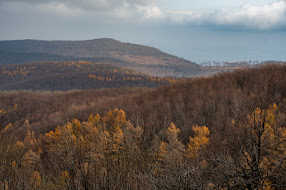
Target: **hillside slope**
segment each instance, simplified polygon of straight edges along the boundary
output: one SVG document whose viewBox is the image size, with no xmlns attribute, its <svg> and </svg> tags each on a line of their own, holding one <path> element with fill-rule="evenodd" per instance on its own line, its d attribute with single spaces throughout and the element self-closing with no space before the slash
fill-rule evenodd
<svg viewBox="0 0 286 190">
<path fill-rule="evenodd" d="M 100 61 L 105 63 L 109 63 L 121 66 L 145 73 L 160 76 L 174 76 L 178 77 L 185 76 L 196 76 L 202 74 L 202 70 L 199 65 L 194 63 L 163 52 L 155 48 L 135 44 L 125 43 L 111 39 L 105 38 L 100 39 L 81 41 L 50 41 L 30 40 L 0 41 L 0 64 L 18 64 L 43 61 L 76 61 L 80 60 L 91 61 Z"/>
<path fill-rule="evenodd" d="M 92 89 L 111 88 L 115 88 L 127 86 L 132 87 L 157 87 L 165 85 L 180 79 L 163 78 L 159 77 L 149 77 L 149 76 L 137 73 L 131 70 L 125 69 L 121 67 L 108 64 L 80 61 L 77 62 L 55 62 L 35 63 L 16 65 L 8 65 L 0 66 L 0 90 L 51 90 L 53 91 L 58 90 L 63 91 L 75 89 Z"/>
<path fill-rule="evenodd" d="M 191 80 L 152 90 L 146 89 L 138 91 L 129 89 L 127 94 L 118 96 L 116 94 L 120 91 L 122 95 L 126 92 L 122 89 L 115 89 L 95 91 L 63 92 L 59 93 L 9 92 L 0 94 L 0 107 L 7 109 L 10 107 L 12 111 L 0 118 L 2 127 L 10 123 L 17 123 L 19 128 L 23 122 L 28 119 L 35 130 L 41 132 L 46 131 L 45 125 L 49 130 L 65 122 L 67 118 L 79 118 L 83 120 L 87 119 L 91 113 L 96 115 L 97 113 L 104 114 L 108 111 L 117 107 L 123 109 L 128 117 L 132 122 L 143 127 L 147 139 L 157 133 L 172 122 L 181 129 L 183 139 L 186 141 L 191 134 L 191 126 L 195 124 L 208 126 L 212 130 L 220 134 L 227 130 L 227 126 L 231 123 L 232 119 L 243 121 L 257 107 L 265 108 L 274 103 L 282 107 L 286 110 L 286 65 L 272 65 L 259 68 L 240 70 L 230 73 L 226 73 L 208 78 L 191 79 Z M 12 110 L 14 104 L 18 104 L 18 110 Z M 55 123 L 48 122 L 56 115 Z M 104 91 L 106 94 L 99 97 L 96 96 Z M 224 138 L 222 133 L 217 139 Z M 38 116 L 33 117 L 34 113 Z M 41 123 L 41 127 L 37 125 Z"/>
</svg>

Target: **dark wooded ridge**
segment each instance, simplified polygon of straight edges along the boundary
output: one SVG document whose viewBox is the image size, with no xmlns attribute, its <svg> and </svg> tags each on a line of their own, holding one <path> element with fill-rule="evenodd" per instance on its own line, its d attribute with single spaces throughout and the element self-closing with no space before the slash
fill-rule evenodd
<svg viewBox="0 0 286 190">
<path fill-rule="evenodd" d="M 199 65 L 189 61 L 163 52 L 155 48 L 136 44 L 125 43 L 112 39 L 104 38 L 102 39 L 80 41 L 52 41 L 30 40 L 0 41 L 0 65 L 29 63 L 34 62 L 61 61 L 81 61 L 79 60 L 106 63 L 124 67 L 148 74 L 151 74 L 155 76 L 179 76 L 184 77 L 196 76 L 205 72 L 201 68 Z"/>
<path fill-rule="evenodd" d="M 138 73 L 132 70 L 104 63 L 88 62 L 87 61 L 67 62 L 61 62 L 31 63 L 29 64 L 0 66 L 0 90 L 39 90 L 62 91 L 72 90 L 77 89 L 77 90 L 94 89 L 127 87 L 148 87 L 153 88 L 166 85 L 173 82 L 179 81 L 185 79 L 179 79 L 163 77 L 154 77 Z"/>
</svg>

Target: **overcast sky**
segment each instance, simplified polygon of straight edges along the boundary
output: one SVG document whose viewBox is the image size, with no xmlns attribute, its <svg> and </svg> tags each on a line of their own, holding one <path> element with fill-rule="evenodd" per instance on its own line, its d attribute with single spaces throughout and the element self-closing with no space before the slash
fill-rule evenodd
<svg viewBox="0 0 286 190">
<path fill-rule="evenodd" d="M 105 37 L 112 38 L 122 41 L 152 46 L 173 54 L 196 62 L 215 61 L 258 60 L 286 60 L 286 0 L 160 0 L 0 0 L 0 40 L 30 39 L 53 40 L 85 40 Z"/>
</svg>

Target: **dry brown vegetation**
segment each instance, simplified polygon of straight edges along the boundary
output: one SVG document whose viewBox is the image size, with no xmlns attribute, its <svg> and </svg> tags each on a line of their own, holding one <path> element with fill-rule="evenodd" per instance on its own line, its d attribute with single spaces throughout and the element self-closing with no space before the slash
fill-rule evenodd
<svg viewBox="0 0 286 190">
<path fill-rule="evenodd" d="M 0 180 L 2 187 L 16 189 L 22 188 L 27 189 L 53 188 L 58 189 L 245 189 L 285 189 L 286 175 L 286 70 L 286 65 L 268 65 L 261 67 L 220 74 L 209 78 L 199 78 L 156 89 L 128 88 L 65 92 L 34 92 L 28 91 L 0 92 L 0 109 L 6 111 L 0 114 L 1 136 L 1 161 Z"/>
<path fill-rule="evenodd" d="M 84 61 L 78 61 L 74 62 L 72 61 L 66 62 L 57 62 L 35 63 L 19 65 L 10 65 L 0 66 L 0 90 L 49 90 L 53 91 L 58 90 L 63 91 L 75 89 L 91 89 L 114 88 L 129 86 L 130 87 L 150 87 L 152 88 L 162 86 L 179 81 L 183 81 L 184 79 L 167 78 L 159 77 L 152 77 L 135 72 L 134 71 L 125 69 L 121 67 L 101 63 Z"/>
</svg>

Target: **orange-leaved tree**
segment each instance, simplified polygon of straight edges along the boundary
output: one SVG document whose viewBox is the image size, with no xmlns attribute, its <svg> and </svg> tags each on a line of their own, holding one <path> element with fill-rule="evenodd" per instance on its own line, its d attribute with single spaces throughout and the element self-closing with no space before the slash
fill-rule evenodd
<svg viewBox="0 0 286 190">
<path fill-rule="evenodd" d="M 203 149 L 209 144 L 209 138 L 210 132 L 208 128 L 209 127 L 204 126 L 200 126 L 196 125 L 197 126 L 193 126 L 192 129 L 194 132 L 194 137 L 189 137 L 189 141 L 187 149 L 187 157 L 192 158 L 198 157 Z"/>
<path fill-rule="evenodd" d="M 285 127 L 277 125 L 278 108 L 276 104 L 272 104 L 266 109 L 256 108 L 248 117 L 247 123 L 241 123 L 235 124 L 233 130 L 238 132 L 234 142 L 229 142 L 228 144 L 233 149 L 231 154 L 222 155 L 216 161 L 216 165 L 219 167 L 214 171 L 217 171 L 216 175 L 221 177 L 217 186 L 229 189 L 259 189 L 261 190 L 266 189 L 284 189 L 286 186 L 280 185 L 285 183 L 284 178 L 286 166 L 285 162 L 286 156 L 286 131 Z"/>
</svg>

